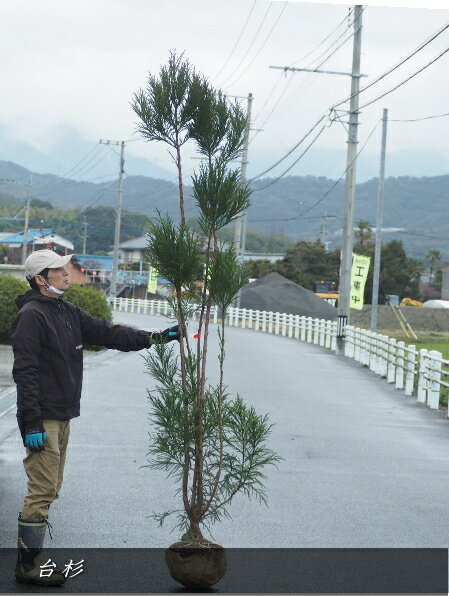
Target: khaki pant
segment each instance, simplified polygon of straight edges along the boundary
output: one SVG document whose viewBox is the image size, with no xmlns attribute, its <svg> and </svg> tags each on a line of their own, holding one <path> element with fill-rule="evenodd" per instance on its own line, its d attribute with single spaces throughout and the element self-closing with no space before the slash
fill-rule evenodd
<svg viewBox="0 0 449 596">
<path fill-rule="evenodd" d="M 28 480 L 27 491 L 21 515 L 22 519 L 30 521 L 42 521 L 47 517 L 49 508 L 52 502 L 59 497 L 59 491 L 62 485 L 67 446 L 70 432 L 70 420 L 60 420 L 44 419 L 43 424 L 47 437 L 44 450 L 36 452 L 26 447 L 27 454 L 23 461 Z"/>
</svg>

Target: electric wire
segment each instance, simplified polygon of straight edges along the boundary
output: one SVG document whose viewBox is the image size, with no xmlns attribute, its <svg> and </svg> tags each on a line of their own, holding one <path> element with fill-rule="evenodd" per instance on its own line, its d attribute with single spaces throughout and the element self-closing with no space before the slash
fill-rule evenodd
<svg viewBox="0 0 449 596">
<path fill-rule="evenodd" d="M 253 4 L 248 15 L 246 20 L 234 45 L 230 53 L 226 59 L 225 62 L 217 73 L 213 78 L 213 80 L 216 80 L 224 70 L 235 51 L 241 39 L 250 19 L 256 5 L 257 1 L 258 0 L 254 0 Z"/>
<path fill-rule="evenodd" d="M 360 107 L 359 110 L 364 108 L 379 100 L 395 90 L 416 76 L 440 58 L 449 51 L 448 47 L 436 57 L 421 68 L 394 87 L 371 101 Z M 254 180 L 269 172 L 291 154 L 318 125 L 326 115 L 323 115 L 322 117 L 302 139 L 286 154 L 279 160 L 269 168 L 260 174 L 250 180 Z M 403 60 L 401 64 L 421 50 L 446 29 L 449 28 L 449 23 L 447 25 L 440 29 L 416 50 L 405 59 Z M 399 66 L 400 64 L 394 67 L 379 77 L 368 86 L 359 91 L 359 93 L 380 80 Z M 344 101 L 337 104 L 332 105 L 330 109 L 331 114 Z"/>
<path fill-rule="evenodd" d="M 281 158 L 271 166 L 259 174 L 251 178 L 248 182 L 251 182 L 263 176 L 267 173 L 273 169 L 283 161 L 300 146 L 300 145 L 317 127 L 326 117 L 327 114 L 324 114 L 294 146 Z"/>
<path fill-rule="evenodd" d="M 449 52 L 449 47 L 448 47 L 436 57 L 426 64 L 421 68 L 408 77 L 400 83 L 371 101 L 358 108 L 361 110 L 371 105 L 397 89 L 409 81 L 422 72 L 438 60 L 448 52 Z"/>
<path fill-rule="evenodd" d="M 277 18 L 265 39 L 262 44 L 259 48 L 256 53 L 241 73 L 230 83 L 226 86 L 229 87 L 236 84 L 250 67 L 254 62 L 268 41 L 277 25 L 285 10 L 287 6 L 288 2 L 286 1 L 283 6 Z"/>
<path fill-rule="evenodd" d="M 260 126 L 263 128 L 269 120 L 288 88 L 293 79 L 293 72 L 290 78 L 266 117 Z M 300 85 L 296 89 L 294 93 L 294 101 L 283 111 L 275 116 L 272 121 L 277 119 L 286 113 L 296 104 L 298 100 L 303 94 L 298 96 L 297 93 L 303 90 L 304 86 L 307 85 L 307 81 L 302 81 Z M 324 60 L 315 67 L 316 70 L 322 67 L 325 63 L 329 61 L 331 57 L 353 37 L 353 33 L 351 33 L 338 47 L 333 50 L 331 54 L 327 56 Z M 254 140 L 261 131 L 257 130 L 249 142 L 250 143 Z M 306 92 L 313 85 L 314 79 L 305 90 Z M 307 68 L 313 64 L 318 58 L 311 62 L 305 67 Z M 334 44 L 333 44 L 325 51 L 327 52 Z M 262 108 L 256 118 L 261 114 Z M 336 42 L 342 37 L 340 36 Z M 343 35 L 347 33 L 344 31 Z M 265 106 L 268 100 L 267 100 L 264 105 Z"/>
<path fill-rule="evenodd" d="M 417 118 L 411 119 L 389 119 L 389 122 L 415 122 L 438 118 L 443 117 L 449 116 L 449 112 L 447 113 L 446 113 L 435 115 Z"/>
<path fill-rule="evenodd" d="M 41 191 L 43 189 L 52 188 L 62 183 L 68 181 L 64 178 L 69 173 L 67 173 L 62 176 L 58 177 L 58 180 L 50 183 L 45 183 L 39 186 L 39 185 L 33 187 L 33 190 Z M 76 171 L 79 176 L 79 170 L 83 171 L 85 167 L 91 163 L 99 154 L 103 150 L 99 146 L 97 151 L 82 167 L 78 167 Z M 75 166 L 68 172 L 75 170 Z M 78 164 L 82 162 L 78 162 Z"/>
<path fill-rule="evenodd" d="M 298 99 L 305 94 L 295 95 L 300 91 L 308 91 L 313 84 L 317 80 L 315 79 L 304 80 L 298 87 L 294 93 L 294 97 L 292 102 L 279 113 L 271 120 L 272 122 L 278 119 L 283 116 L 297 103 Z M 354 36 L 352 32 L 338 47 L 334 49 L 332 53 L 324 59 L 321 63 L 316 66 L 314 70 L 318 70 L 326 63 Z M 307 84 L 309 82 L 308 88 L 303 89 Z"/>
<path fill-rule="evenodd" d="M 440 35 L 449 28 L 449 23 L 448 23 L 442 27 L 434 33 L 431 37 L 426 40 L 417 48 L 398 63 L 376 78 L 372 82 L 358 90 L 358 92 L 333 105 L 332 108 L 336 108 L 350 100 L 374 85 L 401 66 L 415 55 Z"/>
<path fill-rule="evenodd" d="M 293 168 L 308 151 L 321 135 L 324 131 L 329 125 L 326 124 L 322 126 L 319 132 L 304 150 L 294 162 L 280 175 L 275 179 L 264 186 L 260 188 L 254 189 L 253 193 L 259 191 L 266 189 L 274 184 Z"/>
<path fill-rule="evenodd" d="M 300 58 L 295 62 L 291 64 L 293 65 L 296 64 L 301 61 L 306 59 L 307 58 L 311 55 L 333 35 L 340 27 L 351 15 L 354 10 L 355 9 L 351 8 L 348 13 L 331 32 L 331 33 L 322 40 L 316 47 Z"/>
<path fill-rule="evenodd" d="M 373 135 L 375 131 L 379 125 L 382 121 L 380 118 L 368 136 L 364 144 L 359 150 L 353 160 L 348 164 L 346 168 L 338 180 L 336 180 L 333 184 L 313 205 L 308 208 L 302 213 L 296 216 L 290 216 L 292 217 L 273 219 L 274 218 L 266 219 L 260 219 L 252 220 L 251 219 L 252 223 L 266 221 L 289 221 L 301 218 L 313 209 L 325 199 L 340 182 L 346 174 L 349 169 L 353 164 L 364 149 Z"/>
<path fill-rule="evenodd" d="M 87 180 L 82 180 L 70 179 L 72 180 L 67 180 L 59 186 L 55 188 L 52 188 L 48 190 L 39 190 L 40 194 L 47 195 L 61 190 L 77 184 L 82 184 L 83 182 L 87 182 Z M 102 162 L 108 155 L 108 153 L 104 152 L 104 155 L 97 161 L 87 170 L 82 173 L 82 176 L 86 174 Z"/>
<path fill-rule="evenodd" d="M 225 78 L 223 82 L 220 86 L 222 87 L 226 85 L 227 81 L 232 80 L 232 78 L 245 60 L 250 51 L 254 44 L 267 17 L 273 3 L 270 2 L 262 20 L 251 42 L 242 58 L 238 64 L 229 76 Z"/>
</svg>

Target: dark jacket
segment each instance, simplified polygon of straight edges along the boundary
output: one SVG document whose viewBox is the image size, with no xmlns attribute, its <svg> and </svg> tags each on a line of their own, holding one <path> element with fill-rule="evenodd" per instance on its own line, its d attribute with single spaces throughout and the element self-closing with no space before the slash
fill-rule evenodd
<svg viewBox="0 0 449 596">
<path fill-rule="evenodd" d="M 148 332 L 118 325 L 112 325 L 103 319 L 96 319 L 73 304 L 58 298 L 47 297 L 34 290 L 30 290 L 16 299 L 19 312 L 12 325 L 11 336 L 14 355 L 13 375 L 17 388 L 17 415 L 19 427 L 23 438 L 25 428 L 38 424 L 45 418 L 60 420 L 67 420 L 80 415 L 80 404 L 83 370 L 83 344 L 99 345 L 123 351 L 136 351 L 150 346 Z"/>
</svg>

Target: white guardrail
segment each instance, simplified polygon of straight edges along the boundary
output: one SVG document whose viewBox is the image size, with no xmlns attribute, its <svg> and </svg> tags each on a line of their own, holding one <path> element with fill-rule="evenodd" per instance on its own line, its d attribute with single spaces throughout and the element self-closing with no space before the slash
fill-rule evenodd
<svg viewBox="0 0 449 596">
<path fill-rule="evenodd" d="M 390 337 L 352 326 L 345 326 L 345 356 L 353 359 L 380 376 L 386 378 L 388 383 L 394 383 L 396 389 L 404 390 L 406 395 L 416 395 L 418 402 L 426 404 L 432 409 L 439 409 L 441 387 L 449 388 L 449 360 L 444 360 L 440 351 L 417 350 L 415 345 L 409 345 Z M 335 351 L 337 339 L 337 322 L 321 319 L 283 313 L 228 307 L 226 314 L 226 325 L 256 330 L 305 341 Z M 113 310 L 172 317 L 174 313 L 168 302 L 164 300 L 148 300 L 128 298 L 113 298 L 112 305 Z M 214 323 L 218 322 L 219 315 L 216 307 L 212 307 L 211 319 Z"/>
</svg>

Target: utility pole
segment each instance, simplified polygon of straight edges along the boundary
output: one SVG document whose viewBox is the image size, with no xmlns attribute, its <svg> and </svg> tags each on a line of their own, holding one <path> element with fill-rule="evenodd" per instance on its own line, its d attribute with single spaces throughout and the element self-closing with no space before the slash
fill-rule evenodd
<svg viewBox="0 0 449 596">
<path fill-rule="evenodd" d="M 351 88 L 348 137 L 346 181 L 345 188 L 345 204 L 343 234 L 343 247 L 342 251 L 338 311 L 337 350 L 341 354 L 343 350 L 343 335 L 344 327 L 349 323 L 353 235 L 354 204 L 355 198 L 356 166 L 358 126 L 359 90 L 360 77 L 368 76 L 360 73 L 361 38 L 363 8 L 360 4 L 354 7 L 354 17 L 353 21 L 354 31 L 352 72 L 329 71 L 285 66 L 269 66 L 272 68 L 295 72 L 301 71 L 337 75 L 346 75 L 351 77 Z"/>
<path fill-rule="evenodd" d="M 327 241 L 327 220 L 336 219 L 336 216 L 332 215 L 330 216 L 329 217 L 325 211 L 325 215 L 320 218 L 321 221 L 320 226 L 320 241 L 321 243 L 324 247 L 326 252 L 328 251 L 329 245 L 329 241 Z"/>
<path fill-rule="evenodd" d="M 249 93 L 247 100 L 247 121 L 244 136 L 242 157 L 240 174 L 242 183 L 243 185 L 246 181 L 246 173 L 248 161 L 248 152 L 249 138 L 251 119 L 251 113 L 253 97 L 252 93 Z M 242 231 L 242 225 L 244 217 L 244 213 L 242 211 L 235 220 L 234 235 L 234 239 L 233 244 L 239 259 L 243 260 L 240 252 Z"/>
<path fill-rule="evenodd" d="M 125 141 L 106 141 L 100 140 L 100 144 L 121 146 L 119 175 L 118 194 L 118 203 L 116 212 L 115 229 L 114 237 L 113 258 L 112 278 L 111 280 L 109 296 L 111 300 L 116 297 L 117 289 L 118 257 L 120 238 L 121 216 L 122 205 L 123 187 L 124 161 L 124 157 Z"/>
<path fill-rule="evenodd" d="M 23 242 L 22 261 L 22 265 L 25 265 L 25 263 L 27 256 L 28 233 L 29 221 L 29 216 L 31 200 L 32 190 L 32 175 L 31 173 L 30 178 L 27 198 L 25 215 L 24 234 Z"/>
<path fill-rule="evenodd" d="M 86 216 L 84 216 L 83 227 L 84 227 L 83 240 L 83 254 L 86 254 L 86 249 L 87 231 L 87 221 Z"/>
<path fill-rule="evenodd" d="M 345 203 L 343 233 L 343 244 L 341 264 L 341 271 L 339 289 L 338 312 L 337 352 L 342 353 L 344 348 L 343 339 L 344 328 L 350 321 L 350 307 L 351 277 L 353 242 L 353 229 L 355 194 L 356 176 L 356 162 L 358 138 L 358 121 L 361 43 L 362 19 L 362 5 L 356 5 L 354 11 L 354 30 L 352 71 L 348 137 L 346 182 L 345 187 Z"/>
<path fill-rule="evenodd" d="M 388 115 L 388 109 L 384 108 L 383 112 L 380 168 L 378 192 L 376 230 L 374 264 L 372 296 L 371 323 L 371 332 L 377 332 L 378 308 L 379 282 L 380 274 L 381 251 L 384 197 L 385 164 L 386 156 L 386 143 Z"/>
</svg>

